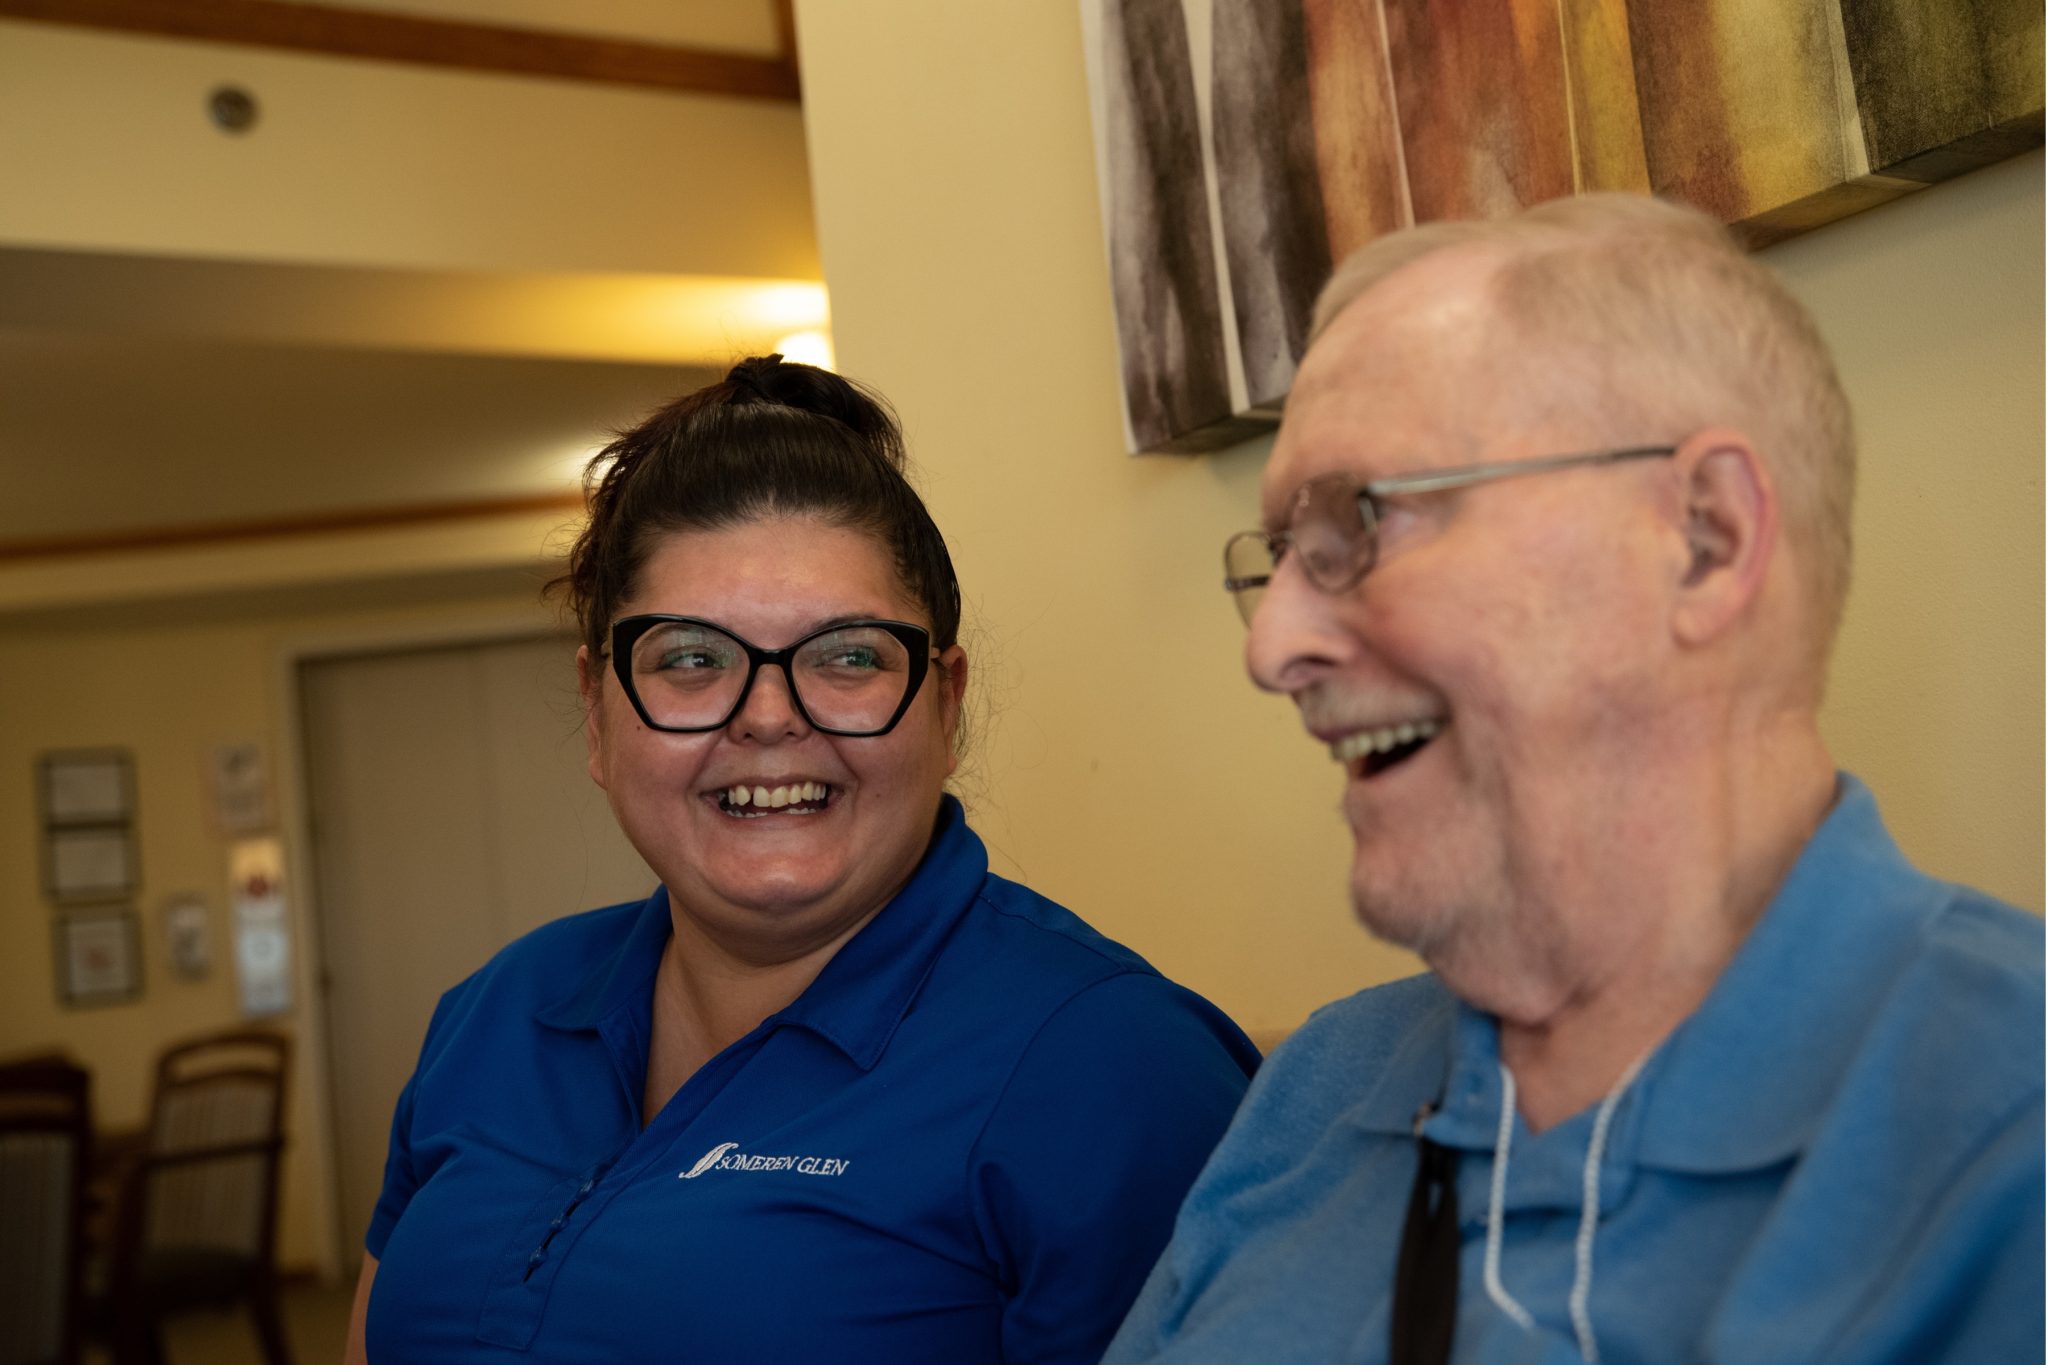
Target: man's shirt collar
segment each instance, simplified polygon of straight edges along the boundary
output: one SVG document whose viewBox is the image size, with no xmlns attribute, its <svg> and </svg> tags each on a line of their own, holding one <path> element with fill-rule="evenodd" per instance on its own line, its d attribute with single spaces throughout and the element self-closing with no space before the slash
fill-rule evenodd
<svg viewBox="0 0 2048 1365">
<path fill-rule="evenodd" d="M 1836 802 L 1706 1000 L 1652 1055 L 1616 1113 L 1608 1149 L 1617 1161 L 1701 1174 L 1760 1169 L 1798 1155 L 1814 1132 L 1870 1016 L 1947 898 L 1941 885 L 1911 868 L 1884 828 L 1872 793 L 1855 777 L 1840 773 Z M 1427 1131 L 1439 1143 L 1490 1151 L 1496 1136 L 1501 1098 L 1497 1020 L 1444 994 L 1442 1002 L 1389 1057 L 1380 1082 L 1350 1117 L 1369 1131 L 1408 1133 L 1420 1105 L 1441 1104 Z M 1590 1110 L 1541 1135 L 1576 1134 L 1583 1149 Z"/>
</svg>

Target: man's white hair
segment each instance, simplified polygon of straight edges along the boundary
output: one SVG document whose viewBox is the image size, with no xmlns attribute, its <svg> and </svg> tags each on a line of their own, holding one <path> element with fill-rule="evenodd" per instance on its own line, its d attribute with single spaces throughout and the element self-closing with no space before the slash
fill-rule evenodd
<svg viewBox="0 0 2048 1365">
<path fill-rule="evenodd" d="M 1713 425 L 1737 428 L 1754 442 L 1778 485 L 1786 544 L 1805 595 L 1815 680 L 1821 678 L 1849 584 L 1855 456 L 1850 409 L 1825 344 L 1810 316 L 1773 273 L 1746 255 L 1724 227 L 1701 213 L 1646 196 L 1595 194 L 1551 200 L 1502 219 L 1433 222 L 1373 239 L 1342 262 L 1318 299 L 1310 334 L 1311 343 L 1346 306 L 1403 266 L 1442 250 L 1473 246 L 1501 259 L 1490 285 L 1499 315 L 1559 377 L 1559 390 L 1579 392 L 1630 441 L 1677 440 Z"/>
</svg>

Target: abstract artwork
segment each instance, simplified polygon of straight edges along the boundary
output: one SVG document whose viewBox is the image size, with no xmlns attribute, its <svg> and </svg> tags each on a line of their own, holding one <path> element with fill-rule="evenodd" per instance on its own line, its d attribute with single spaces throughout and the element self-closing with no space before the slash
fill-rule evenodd
<svg viewBox="0 0 2048 1365">
<path fill-rule="evenodd" d="M 1270 425 L 1292 381 L 1315 292 L 1335 262 L 1372 236 L 1420 221 L 1495 215 L 1559 195 L 1600 190 L 1647 191 L 1690 203 L 1730 224 L 1751 246 L 1779 240 L 2043 143 L 2042 12 L 2036 0 L 1080 0 L 1130 450 L 1147 452 L 1215 450 Z"/>
</svg>

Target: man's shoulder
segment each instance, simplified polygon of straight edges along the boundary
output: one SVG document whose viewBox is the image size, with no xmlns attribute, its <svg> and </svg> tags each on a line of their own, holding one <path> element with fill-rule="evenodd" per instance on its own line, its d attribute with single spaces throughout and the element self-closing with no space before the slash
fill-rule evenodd
<svg viewBox="0 0 2048 1365">
<path fill-rule="evenodd" d="M 1929 925 L 1925 935 L 1926 955 L 1944 969 L 1990 973 L 2010 989 L 2041 1000 L 2044 977 L 2044 943 L 2048 943 L 2042 918 L 1971 887 L 1942 883 L 1949 894 L 1948 903 Z"/>
<path fill-rule="evenodd" d="M 1374 1068 L 1423 1024 L 1455 1011 L 1455 999 L 1434 973 L 1424 973 L 1368 988 L 1321 1007 L 1274 1052 L 1274 1061 L 1287 1056 L 1289 1064 L 1312 1070 L 1342 1071 L 1354 1067 Z"/>
<path fill-rule="evenodd" d="M 1949 1055 L 1957 1065 L 1945 1073 L 1947 1085 L 1967 1084 L 2008 1094 L 2040 1093 L 2044 1012 L 2044 926 L 2040 918 L 1971 888 L 1945 885 L 1949 900 L 1924 926 L 1917 951 L 1888 993 L 1880 1035 L 1924 1055 Z"/>
<path fill-rule="evenodd" d="M 2044 927 L 2038 917 L 1972 887 L 1929 881 L 1938 904 L 1920 924 L 1909 951 L 1883 994 L 1875 1025 L 1880 1036 L 1910 1033 L 1919 1038 L 1920 1051 L 1949 1051 L 1969 1072 L 1980 1073 L 1994 1062 L 1982 1045 L 1993 1034 L 2010 1042 L 2042 1036 L 2044 1012 Z M 2041 1057 L 2038 1047 L 2022 1069 L 2039 1082 Z"/>
<path fill-rule="evenodd" d="M 1405 1126 L 1416 1104 L 1430 1097 L 1410 1095 L 1402 1079 L 1411 1075 L 1427 1088 L 1441 1081 L 1458 1005 L 1438 977 L 1427 973 L 1372 987 L 1318 1009 L 1266 1059 L 1255 1078 L 1240 1121 L 1254 1126 L 1263 1123 L 1304 1131 L 1320 1128 L 1361 1105 L 1396 1117 Z"/>
</svg>

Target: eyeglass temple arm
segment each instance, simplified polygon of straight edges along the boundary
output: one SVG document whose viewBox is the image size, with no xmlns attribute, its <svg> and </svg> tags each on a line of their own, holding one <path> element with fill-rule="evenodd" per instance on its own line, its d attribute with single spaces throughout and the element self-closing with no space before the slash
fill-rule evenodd
<svg viewBox="0 0 2048 1365">
<path fill-rule="evenodd" d="M 1554 456 L 1522 461 L 1503 461 L 1419 474 L 1397 476 L 1367 483 L 1361 491 L 1372 496 L 1399 493 L 1423 493 L 1575 466 L 1613 463 L 1633 459 L 1672 456 L 1677 448 L 1666 446 L 1642 446 L 1603 451 Z"/>
</svg>

